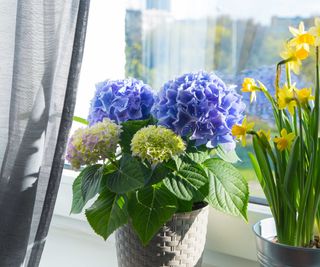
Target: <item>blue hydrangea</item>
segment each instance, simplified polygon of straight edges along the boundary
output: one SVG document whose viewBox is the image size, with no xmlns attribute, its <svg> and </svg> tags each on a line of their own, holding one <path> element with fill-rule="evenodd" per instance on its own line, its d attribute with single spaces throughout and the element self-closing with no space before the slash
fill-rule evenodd
<svg viewBox="0 0 320 267">
<path fill-rule="evenodd" d="M 178 134 L 196 141 L 197 146 L 205 144 L 209 147 L 216 147 L 221 144 L 227 149 L 233 149 L 235 146 L 234 138 L 231 133 L 232 125 L 241 123 L 244 117 L 245 104 L 242 101 L 242 97 L 232 89 L 228 88 L 222 80 L 213 73 L 209 73 L 201 71 L 199 72 L 185 74 L 164 84 L 159 94 L 154 110 L 154 114 L 158 120 L 158 124 L 171 129 Z"/>
<path fill-rule="evenodd" d="M 113 80 L 107 80 L 96 85 L 96 92 L 91 104 L 88 120 L 90 125 L 103 121 L 104 118 L 108 118 L 119 124 L 120 123 L 129 120 L 137 120 L 149 118 L 151 109 L 154 103 L 154 95 L 150 86 L 137 79 L 131 78 L 127 79 Z"/>
</svg>

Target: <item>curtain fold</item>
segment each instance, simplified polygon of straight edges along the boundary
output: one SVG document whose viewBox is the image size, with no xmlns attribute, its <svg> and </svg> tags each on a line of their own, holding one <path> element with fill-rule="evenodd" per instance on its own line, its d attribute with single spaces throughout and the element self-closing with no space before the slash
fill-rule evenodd
<svg viewBox="0 0 320 267">
<path fill-rule="evenodd" d="M 0 163 L 1 167 L 0 186 L 0 267 L 31 266 L 38 266 L 50 223 L 58 189 L 63 165 L 63 156 L 74 109 L 77 86 L 83 52 L 88 14 L 89 0 L 0 0 L 0 63 Z"/>
</svg>

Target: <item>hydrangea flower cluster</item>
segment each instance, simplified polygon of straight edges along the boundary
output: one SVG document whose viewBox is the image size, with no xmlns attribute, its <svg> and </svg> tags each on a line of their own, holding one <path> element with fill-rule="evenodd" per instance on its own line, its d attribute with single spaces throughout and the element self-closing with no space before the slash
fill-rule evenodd
<svg viewBox="0 0 320 267">
<path fill-rule="evenodd" d="M 81 128 L 75 131 L 73 135 L 70 139 L 68 145 L 66 158 L 71 164 L 73 168 L 78 169 L 83 165 L 90 164 L 94 164 L 100 160 L 103 160 L 115 153 L 117 146 L 119 142 L 121 130 L 121 126 L 113 122 L 109 119 L 105 118 L 102 122 L 96 124 L 90 127 L 85 128 Z"/>
<path fill-rule="evenodd" d="M 235 143 L 234 138 L 231 133 L 231 129 L 233 125 L 241 123 L 244 117 L 243 113 L 245 109 L 245 105 L 242 101 L 242 97 L 232 89 L 227 87 L 222 80 L 213 73 L 209 73 L 202 71 L 199 72 L 186 74 L 166 83 L 161 90 L 154 109 L 154 114 L 158 120 L 158 124 L 171 129 L 176 133 L 182 136 L 186 136 L 195 141 L 197 146 L 205 144 L 209 147 L 216 147 L 221 144 L 225 149 L 230 150 L 235 147 Z"/>
<path fill-rule="evenodd" d="M 139 130 L 133 137 L 131 142 L 131 146 L 132 154 L 139 157 L 144 160 L 148 160 L 152 164 L 154 165 L 168 160 L 174 156 L 182 153 L 185 149 L 185 145 L 181 137 L 177 135 L 172 131 L 163 127 L 151 125 L 152 126 L 145 127 Z"/>
<path fill-rule="evenodd" d="M 132 78 L 127 79 L 113 80 L 107 80 L 96 85 L 96 92 L 91 104 L 88 120 L 90 125 L 94 125 L 95 123 L 100 122 L 105 118 L 109 118 L 119 124 L 120 123 L 129 120 L 134 120 L 145 119 L 149 117 L 151 109 L 154 103 L 154 96 L 151 87 L 139 80 Z"/>
</svg>

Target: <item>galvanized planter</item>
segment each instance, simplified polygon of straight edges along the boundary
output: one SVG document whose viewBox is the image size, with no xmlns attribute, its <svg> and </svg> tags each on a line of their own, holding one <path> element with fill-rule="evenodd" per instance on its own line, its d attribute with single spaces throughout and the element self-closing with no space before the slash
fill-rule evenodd
<svg viewBox="0 0 320 267">
<path fill-rule="evenodd" d="M 272 242 L 272 240 L 276 235 L 276 230 L 274 220 L 273 218 L 269 218 L 260 221 L 253 226 L 253 230 L 256 236 L 257 254 L 258 261 L 262 267 L 320 267 L 320 249 L 305 248 L 295 247 Z"/>
<path fill-rule="evenodd" d="M 118 267 L 201 267 L 202 261 L 202 255 L 205 245 L 208 216 L 208 206 L 186 213 L 178 213 L 173 216 L 171 220 L 166 223 L 146 247 L 143 247 L 139 239 L 132 228 L 129 224 L 122 227 L 116 231 L 116 243 L 118 263 Z"/>
</svg>

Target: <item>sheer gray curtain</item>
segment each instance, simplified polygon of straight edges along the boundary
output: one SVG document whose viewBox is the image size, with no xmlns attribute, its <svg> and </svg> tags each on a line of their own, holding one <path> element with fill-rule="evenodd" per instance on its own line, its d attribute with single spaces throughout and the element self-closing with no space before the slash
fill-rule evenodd
<svg viewBox="0 0 320 267">
<path fill-rule="evenodd" d="M 71 124 L 75 101 L 76 90 L 82 57 L 89 6 L 89 0 L 0 0 L 0 164 L 1 168 L 0 185 L 0 267 L 27 266 L 31 267 L 38 266 L 48 230 L 59 185 L 63 164 L 63 156 L 68 134 Z"/>
</svg>

